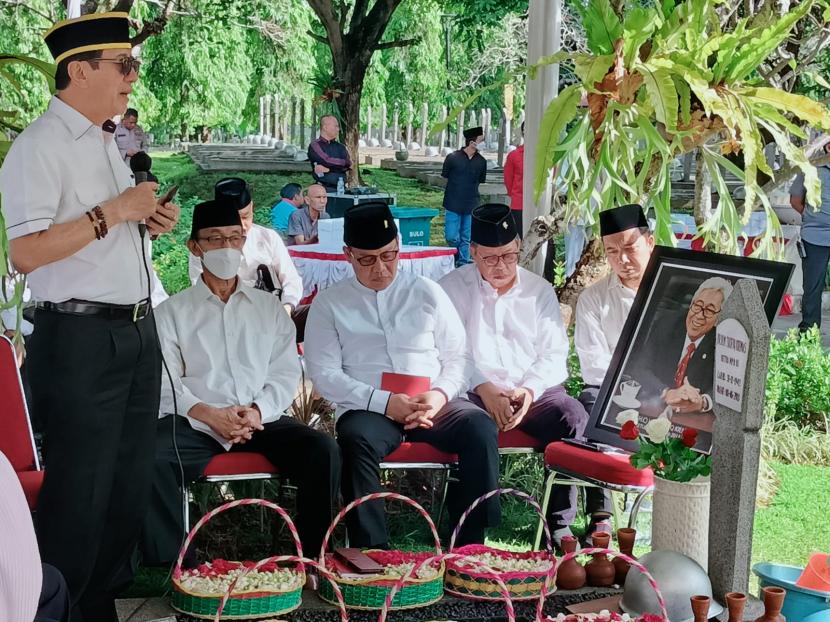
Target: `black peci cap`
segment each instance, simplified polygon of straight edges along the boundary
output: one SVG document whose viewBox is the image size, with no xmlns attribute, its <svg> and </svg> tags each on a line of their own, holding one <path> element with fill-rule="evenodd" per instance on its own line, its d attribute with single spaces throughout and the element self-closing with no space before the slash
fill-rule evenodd
<svg viewBox="0 0 830 622">
<path fill-rule="evenodd" d="M 397 238 L 398 230 L 390 209 L 386 203 L 378 202 L 368 202 L 348 207 L 344 213 L 344 242 L 347 246 L 365 250 L 375 250 L 383 247 Z"/>
<path fill-rule="evenodd" d="M 107 12 L 90 14 L 62 21 L 56 24 L 45 33 L 44 40 L 56 64 L 70 56 L 84 52 L 111 49 L 123 49 L 128 51 L 132 49 L 129 32 L 129 18 L 126 12 Z"/>
</svg>

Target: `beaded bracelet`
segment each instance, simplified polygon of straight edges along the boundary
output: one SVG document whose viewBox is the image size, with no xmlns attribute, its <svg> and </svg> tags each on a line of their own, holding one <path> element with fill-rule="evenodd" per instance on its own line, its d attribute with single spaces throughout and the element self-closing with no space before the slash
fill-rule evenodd
<svg viewBox="0 0 830 622">
<path fill-rule="evenodd" d="M 84 212 L 89 219 L 93 226 L 94 231 L 96 239 L 99 240 L 103 237 L 94 219 L 91 211 Z"/>
<path fill-rule="evenodd" d="M 106 237 L 108 232 L 108 228 L 106 220 L 103 211 L 100 206 L 96 206 L 93 210 L 101 229 L 101 238 Z"/>
</svg>

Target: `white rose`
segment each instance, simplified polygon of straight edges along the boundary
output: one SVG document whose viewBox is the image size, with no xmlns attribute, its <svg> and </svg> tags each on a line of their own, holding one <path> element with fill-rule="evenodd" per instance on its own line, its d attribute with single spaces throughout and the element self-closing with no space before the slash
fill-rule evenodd
<svg viewBox="0 0 830 622">
<path fill-rule="evenodd" d="M 671 423 L 667 418 L 660 417 L 652 420 L 645 426 L 645 432 L 651 442 L 662 443 L 666 438 L 671 427 Z"/>
<path fill-rule="evenodd" d="M 633 409 L 628 409 L 620 412 L 616 417 L 616 421 L 619 426 L 623 426 L 626 422 L 630 421 L 636 424 L 638 423 L 639 415 L 638 411 Z"/>
</svg>

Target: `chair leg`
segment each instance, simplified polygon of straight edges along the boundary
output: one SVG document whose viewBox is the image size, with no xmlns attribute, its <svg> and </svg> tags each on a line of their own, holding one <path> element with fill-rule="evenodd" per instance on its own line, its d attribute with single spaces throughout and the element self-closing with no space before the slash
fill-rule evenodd
<svg viewBox="0 0 830 622">
<path fill-rule="evenodd" d="M 450 475 L 450 468 L 443 470 L 443 481 L 441 497 L 439 505 L 439 509 L 437 517 L 436 526 L 440 528 L 447 497 Z"/>
<path fill-rule="evenodd" d="M 622 518 L 620 510 L 620 501 L 622 500 L 624 509 L 624 495 L 621 500 L 620 495 L 621 494 L 611 490 L 611 501 L 612 519 L 614 528 L 619 528 L 622 524 Z"/>
<path fill-rule="evenodd" d="M 189 487 L 186 485 L 182 485 L 182 508 L 183 526 L 185 535 L 189 533 L 190 527 L 189 497 Z"/>
<path fill-rule="evenodd" d="M 541 542 L 543 534 L 543 521 L 546 516 L 550 500 L 552 489 L 556 475 L 556 471 L 550 470 L 545 482 L 543 498 L 541 507 L 542 511 L 537 527 L 536 534 L 534 539 L 533 550 L 536 551 L 540 549 Z"/>
<path fill-rule="evenodd" d="M 628 527 L 633 529 L 636 525 L 636 520 L 642 503 L 647 495 L 653 491 L 653 487 L 648 487 L 641 490 L 638 494 L 633 503 L 629 519 Z"/>
</svg>

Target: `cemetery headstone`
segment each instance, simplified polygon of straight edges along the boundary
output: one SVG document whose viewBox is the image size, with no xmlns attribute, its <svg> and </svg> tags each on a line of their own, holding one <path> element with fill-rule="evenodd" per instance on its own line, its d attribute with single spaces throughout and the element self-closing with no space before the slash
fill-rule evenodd
<svg viewBox="0 0 830 622">
<path fill-rule="evenodd" d="M 716 330 L 716 346 L 713 399 L 716 418 L 713 435 L 713 442 L 710 504 L 708 569 L 715 597 L 721 599 L 729 591 L 747 592 L 748 588 L 761 438 L 760 431 L 763 420 L 765 388 L 768 365 L 770 331 L 756 283 L 749 279 L 740 279 L 722 308 Z"/>
</svg>

